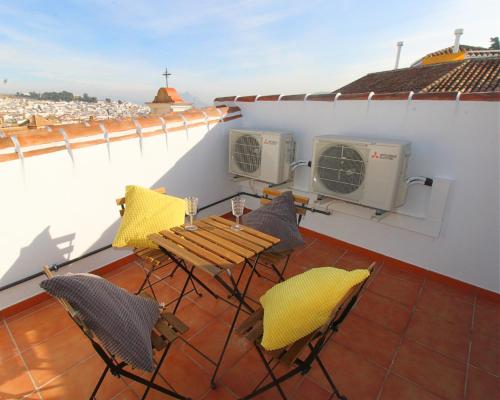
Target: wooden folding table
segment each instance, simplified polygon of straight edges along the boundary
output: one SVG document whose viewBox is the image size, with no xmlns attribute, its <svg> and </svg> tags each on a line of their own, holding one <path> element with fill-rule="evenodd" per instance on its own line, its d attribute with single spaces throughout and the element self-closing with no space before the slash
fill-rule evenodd
<svg viewBox="0 0 500 400">
<path fill-rule="evenodd" d="M 240 231 L 232 229 L 233 222 L 217 216 L 212 216 L 194 222 L 198 229 L 190 232 L 182 227 L 177 227 L 154 234 L 148 237 L 165 253 L 176 263 L 177 267 L 186 272 L 187 276 L 185 283 L 173 310 L 175 314 L 184 295 L 190 280 L 195 281 L 214 297 L 235 307 L 236 311 L 234 316 L 218 361 L 213 363 L 215 368 L 210 384 L 215 388 L 215 380 L 238 317 L 243 308 L 245 312 L 250 313 L 254 311 L 245 299 L 260 256 L 263 252 L 279 242 L 278 238 L 245 226 Z M 197 269 L 203 271 L 218 282 L 236 302 L 235 303 L 215 293 L 193 272 Z M 235 280 L 231 271 L 237 264 L 243 264 L 243 268 L 249 266 L 251 271 L 241 291 L 238 287 L 240 282 Z M 229 278 L 229 282 L 223 279 L 224 273 Z"/>
</svg>

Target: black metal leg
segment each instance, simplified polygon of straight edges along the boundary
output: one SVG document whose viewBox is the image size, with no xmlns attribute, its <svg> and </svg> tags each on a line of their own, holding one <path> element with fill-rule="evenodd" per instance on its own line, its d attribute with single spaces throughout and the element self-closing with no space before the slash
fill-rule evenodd
<svg viewBox="0 0 500 400">
<path fill-rule="evenodd" d="M 284 400 L 288 400 L 276 377 L 273 371 L 269 365 L 265 357 L 260 348 L 256 345 L 255 347 L 261 359 L 264 364 L 269 376 L 271 376 L 271 378 L 274 384 L 279 392 L 281 396 Z"/>
<path fill-rule="evenodd" d="M 235 313 L 220 356 L 210 382 L 212 388 L 216 388 L 215 380 L 224 356 L 228 345 L 235 327 L 236 322 L 238 318 L 240 312 L 244 304 L 246 304 L 244 300 L 247 292 L 249 288 L 251 280 L 255 271 L 259 256 L 258 254 L 253 264 L 254 265 L 250 264 L 252 268 L 248 279 L 245 286 L 243 293 L 240 293 L 237 286 L 234 287 L 234 294 L 238 301 L 238 306 Z M 234 286 L 236 283 L 229 270 L 227 270 L 232 282 Z M 218 276 L 220 282 L 225 284 L 225 282 Z M 251 307 L 247 305 L 250 309 L 252 311 Z M 249 261 L 246 259 L 245 263 Z"/>
<path fill-rule="evenodd" d="M 179 306 L 181 301 L 184 296 L 185 292 L 189 282 L 191 281 L 191 275 L 194 269 L 194 265 L 189 271 L 181 292 L 173 310 L 173 314 L 175 314 Z"/>
<path fill-rule="evenodd" d="M 285 276 L 284 275 L 290 259 L 292 254 L 291 252 L 286 258 L 284 265 L 280 273 L 279 272 L 279 276 L 280 282 L 281 282 L 285 280 Z"/>
<path fill-rule="evenodd" d="M 145 390 L 141 399 L 141 400 L 145 399 L 149 391 L 150 390 L 154 380 L 159 372 L 159 371 L 164 360 L 170 348 L 171 344 L 172 343 L 169 343 L 164 351 L 152 376 Z"/>
<path fill-rule="evenodd" d="M 90 397 L 90 400 L 94 400 L 97 398 L 95 397 L 103 381 L 109 370 L 109 366 L 106 366 L 97 383 Z"/>
<path fill-rule="evenodd" d="M 324 375 L 331 387 L 334 393 L 339 399 L 344 400 L 348 400 L 346 399 L 348 398 L 341 394 L 335 385 L 325 366 L 323 364 L 318 355 L 317 354 L 315 358 L 318 363 L 318 364 Z"/>
</svg>

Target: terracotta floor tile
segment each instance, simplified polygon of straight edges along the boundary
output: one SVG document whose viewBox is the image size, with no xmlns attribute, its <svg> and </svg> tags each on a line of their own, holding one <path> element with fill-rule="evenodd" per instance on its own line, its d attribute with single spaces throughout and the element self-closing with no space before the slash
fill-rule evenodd
<svg viewBox="0 0 500 400">
<path fill-rule="evenodd" d="M 387 330 L 376 324 L 354 314 L 351 314 L 342 324 L 339 330 L 334 336 L 334 342 L 338 343 L 373 362 L 381 367 L 388 368 L 394 355 L 396 349 L 400 341 L 400 336 Z"/>
<path fill-rule="evenodd" d="M 174 349 L 168 356 L 161 369 L 161 372 L 164 376 L 175 388 L 180 394 L 197 399 L 206 394 L 209 388 L 210 379 L 210 375 L 204 371 L 181 351 L 178 349 Z"/>
<path fill-rule="evenodd" d="M 499 310 L 500 312 L 500 300 L 497 300 L 496 302 L 489 298 L 485 298 L 484 296 L 480 295 L 478 295 L 477 298 L 477 305 L 480 306 L 486 306 L 492 308 L 496 308 L 498 312 Z"/>
<path fill-rule="evenodd" d="M 110 400 L 139 400 L 139 398 L 132 389 L 125 389 Z"/>
<path fill-rule="evenodd" d="M 472 337 L 470 360 L 471 364 L 477 367 L 485 370 L 498 376 L 500 376 L 500 339 L 484 335 L 478 332 L 473 332 Z"/>
<path fill-rule="evenodd" d="M 462 301 L 470 303 L 474 303 L 475 295 L 463 289 L 460 289 L 439 281 L 429 280 L 429 279 L 425 281 L 425 286 L 430 289 L 439 291 L 456 298 Z"/>
<path fill-rule="evenodd" d="M 402 376 L 418 384 L 428 391 L 434 394 L 450 400 L 462 398 L 464 389 L 466 365 L 441 355 L 430 350 L 423 346 L 408 340 L 400 348 L 392 369 L 394 373 Z"/>
<path fill-rule="evenodd" d="M 337 266 L 345 268 L 349 270 L 365 268 L 369 267 L 374 260 L 370 257 L 350 251 L 346 252 L 336 263 Z"/>
<path fill-rule="evenodd" d="M 189 343 L 205 354 L 213 360 L 217 361 L 221 353 L 229 328 L 226 324 L 219 321 L 214 321 L 189 340 Z M 247 339 L 238 334 L 234 333 L 231 338 L 222 363 L 220 372 L 223 373 L 225 369 L 230 368 L 248 352 L 253 346 Z M 182 347 L 182 351 L 204 368 L 208 374 L 212 374 L 214 370 L 214 366 L 208 361 L 190 347 L 185 344 Z"/>
<path fill-rule="evenodd" d="M 0 360 L 11 356 L 15 354 L 16 350 L 14 343 L 7 329 L 4 324 L 4 321 L 0 321 Z"/>
<path fill-rule="evenodd" d="M 395 278 L 403 279 L 417 283 L 422 283 L 424 280 L 423 276 L 418 274 L 403 267 L 398 265 L 398 266 L 394 265 L 390 260 L 384 262 L 382 266 L 380 271 L 381 273 L 390 275 Z"/>
<path fill-rule="evenodd" d="M 37 385 L 40 386 L 52 379 L 62 374 L 71 367 L 94 354 L 94 351 L 89 341 L 79 328 L 75 325 L 51 337 L 47 340 L 41 343 L 35 345 L 24 351 L 22 355 Z"/>
<path fill-rule="evenodd" d="M 384 327 L 398 334 L 402 334 L 406 327 L 410 318 L 411 312 L 409 307 L 368 290 L 364 290 L 364 292 L 359 299 L 353 311 L 353 313 L 363 317 Z"/>
<path fill-rule="evenodd" d="M 442 318 L 466 328 L 470 328 L 472 321 L 473 305 L 458 298 L 428 287 L 425 286 L 417 303 L 417 308 Z"/>
<path fill-rule="evenodd" d="M 368 361 L 363 357 L 355 353 L 336 343 L 332 343 L 323 350 L 320 357 L 330 374 L 339 391 L 350 400 L 372 400 L 376 398 L 386 373 L 385 369 L 376 366 Z M 329 391 L 329 386 L 321 371 L 317 365 L 313 363 L 313 367 L 308 377 Z"/>
<path fill-rule="evenodd" d="M 325 266 L 332 265 L 336 264 L 341 257 L 345 254 L 345 249 L 333 246 L 327 243 L 317 241 L 300 253 L 299 253 L 302 258 L 308 258 L 318 264 L 315 266 Z"/>
<path fill-rule="evenodd" d="M 33 392 L 35 389 L 30 379 L 27 371 L 23 364 L 21 359 L 17 354 L 8 358 L 3 358 L 0 362 L 0 399 L 18 399 Z"/>
<path fill-rule="evenodd" d="M 12 321 L 18 319 L 20 319 L 41 309 L 45 308 L 53 304 L 55 304 L 58 302 L 53 298 L 52 297 L 39 303 L 27 309 L 5 318 L 8 321 Z"/>
<path fill-rule="evenodd" d="M 158 282 L 151 288 L 147 288 L 143 290 L 153 296 L 153 290 L 156 297 L 159 303 L 169 304 L 180 296 L 180 292 L 163 282 Z"/>
<path fill-rule="evenodd" d="M 413 340 L 425 345 L 433 350 L 462 362 L 465 363 L 467 360 L 469 346 L 470 332 L 468 328 L 461 325 L 457 325 L 442 318 L 420 310 L 416 310 L 411 319 L 407 332 L 407 337 Z"/>
<path fill-rule="evenodd" d="M 500 339 L 500 308 L 496 305 L 491 303 L 487 303 L 483 301 L 482 303 L 478 302 L 475 312 L 474 319 L 474 323 L 473 330 L 479 332 L 484 335 L 491 336 Z"/>
<path fill-rule="evenodd" d="M 500 398 L 500 378 L 494 376 L 475 367 L 471 367 L 469 370 L 466 400 L 473 400 L 498 399 Z"/>
<path fill-rule="evenodd" d="M 190 338 L 211 322 L 213 321 L 213 316 L 209 313 L 190 301 L 188 300 L 182 302 L 176 314 L 188 327 L 190 329 L 185 333 L 183 335 L 184 338 Z"/>
<path fill-rule="evenodd" d="M 192 302 L 202 309 L 210 314 L 214 317 L 218 316 L 228 309 L 230 306 L 221 299 L 217 299 L 208 293 L 204 291 L 203 295 L 200 297 L 193 293 L 188 295 L 190 301 Z M 221 295 L 227 298 L 227 292 Z"/>
<path fill-rule="evenodd" d="M 255 387 L 266 375 L 266 370 L 256 351 L 252 350 L 245 354 L 233 368 L 226 370 L 219 380 L 223 384 L 229 388 L 233 393 L 240 397 L 249 394 Z M 275 388 L 266 392 L 264 396 L 260 396 L 261 399 L 281 399 L 281 398 Z"/>
<path fill-rule="evenodd" d="M 426 391 L 421 387 L 410 381 L 396 375 L 390 374 L 383 386 L 383 390 L 380 399 L 381 400 L 439 400 L 440 398 Z"/>
<path fill-rule="evenodd" d="M 298 387 L 293 394 L 292 399 L 297 400 L 328 400 L 333 394 L 309 379 L 305 377 L 301 382 Z"/>
<path fill-rule="evenodd" d="M 10 330 L 20 350 L 22 351 L 30 346 L 45 340 L 74 324 L 65 309 L 59 303 L 55 302 L 46 307 L 38 310 L 21 318 L 7 321 Z"/>
<path fill-rule="evenodd" d="M 415 304 L 421 288 L 421 284 L 412 281 L 399 279 L 387 274 L 381 274 L 377 274 L 371 283 L 368 289 L 373 292 L 391 299 L 408 306 L 412 306 Z"/>
<path fill-rule="evenodd" d="M 201 400 L 235 400 L 238 398 L 235 395 L 222 385 L 219 385 L 216 389 L 212 390 L 212 389 L 209 390 L 207 394 L 203 396 Z"/>
<path fill-rule="evenodd" d="M 71 368 L 64 374 L 44 385 L 40 390 L 44 400 L 71 400 L 88 399 L 98 380 L 104 368 L 104 362 L 96 355 Z M 103 383 L 97 395 L 97 399 L 109 399 L 116 395 L 126 388 L 124 382 L 120 379 L 108 374 Z"/>
<path fill-rule="evenodd" d="M 135 293 L 140 287 L 145 277 L 145 273 L 140 266 L 133 264 L 127 268 L 120 272 L 112 275 L 106 278 L 111 282 L 132 293 Z"/>
</svg>

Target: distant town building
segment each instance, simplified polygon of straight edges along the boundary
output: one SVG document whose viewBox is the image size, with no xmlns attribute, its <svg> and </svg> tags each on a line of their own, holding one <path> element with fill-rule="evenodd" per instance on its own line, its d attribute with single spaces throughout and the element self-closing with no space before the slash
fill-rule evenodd
<svg viewBox="0 0 500 400">
<path fill-rule="evenodd" d="M 181 112 L 187 110 L 194 108 L 193 107 L 192 103 L 185 102 L 177 92 L 175 88 L 163 87 L 158 90 L 157 94 L 152 102 L 146 103 L 149 107 L 151 111 L 150 114 L 157 116 L 164 115 L 173 112 Z"/>
</svg>

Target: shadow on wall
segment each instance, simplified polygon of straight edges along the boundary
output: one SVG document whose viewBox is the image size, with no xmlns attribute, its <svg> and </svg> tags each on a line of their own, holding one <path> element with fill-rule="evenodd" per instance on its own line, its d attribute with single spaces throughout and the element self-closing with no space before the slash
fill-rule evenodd
<svg viewBox="0 0 500 400">
<path fill-rule="evenodd" d="M 200 198 L 200 207 L 237 192 L 238 188 L 236 184 L 231 181 L 227 168 L 228 146 L 227 141 L 228 131 L 231 124 L 224 123 L 215 126 L 204 132 L 198 131 L 180 131 L 168 133 L 165 151 L 167 160 L 169 155 L 178 154 L 180 147 L 186 153 L 172 164 L 158 162 L 158 169 L 167 169 L 166 173 L 150 186 L 154 187 L 164 186 L 169 194 L 182 198 L 189 195 L 196 196 Z M 27 245 L 21 248 L 18 259 L 0 276 L 1 285 L 5 285 L 39 271 L 44 264 L 50 265 L 62 262 L 71 258 L 76 232 L 57 238 L 52 238 L 50 232 L 50 226 L 48 226 Z M 116 220 L 103 231 L 83 253 L 87 253 L 100 247 L 110 244 L 113 240 L 120 223 L 118 206 L 116 206 Z M 109 198 L 102 198 L 103 206 L 109 210 L 109 203 L 114 204 L 115 199 L 124 195 L 125 187 L 122 191 Z M 125 175 L 125 183 L 130 184 L 149 185 L 150 181 L 145 175 L 142 182 L 133 177 L 128 181 Z M 199 140 L 196 144 L 189 148 L 191 140 Z M 147 154 L 143 155 L 146 164 Z M 100 268 L 100 264 L 91 269 Z"/>
<path fill-rule="evenodd" d="M 228 135 L 229 127 L 217 125 L 206 132 L 203 137 L 169 168 L 166 173 L 150 187 L 165 187 L 167 194 L 178 197 L 195 196 L 199 198 L 199 208 L 210 203 L 237 192 L 238 188 L 237 184 L 231 181 L 227 166 L 228 160 Z M 87 251 L 111 243 L 119 227 L 120 221 L 119 216 L 112 226 L 108 227 Z M 182 135 L 178 139 L 184 137 L 186 141 L 195 140 L 190 132 L 178 131 L 166 135 Z M 115 198 L 105 200 L 114 202 L 116 198 L 124 196 L 125 186 L 122 192 L 116 194 Z M 168 153 L 172 153 L 172 139 L 167 144 Z M 139 182 L 129 182 L 129 184 L 142 184 Z M 117 217 L 119 215 L 117 205 Z"/>
<path fill-rule="evenodd" d="M 43 230 L 26 246 L 21 248 L 17 259 L 12 265 L 0 278 L 3 284 L 7 284 L 23 277 L 16 273 L 20 270 L 24 270 L 26 265 L 32 265 L 37 262 L 39 271 L 44 264 L 60 263 L 71 258 L 71 254 L 74 248 L 73 244 L 76 234 L 74 233 L 69 234 L 55 238 L 51 237 L 49 225 Z"/>
</svg>

